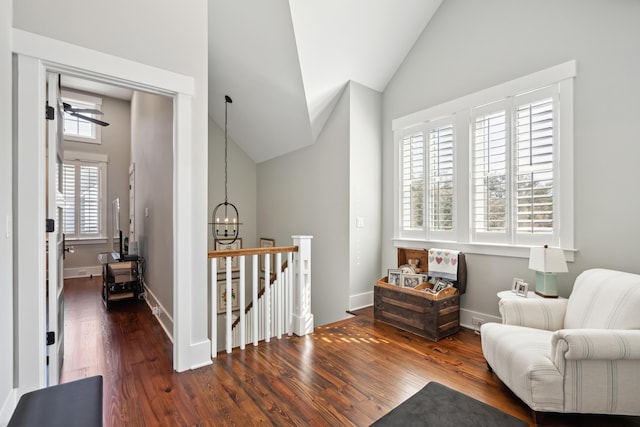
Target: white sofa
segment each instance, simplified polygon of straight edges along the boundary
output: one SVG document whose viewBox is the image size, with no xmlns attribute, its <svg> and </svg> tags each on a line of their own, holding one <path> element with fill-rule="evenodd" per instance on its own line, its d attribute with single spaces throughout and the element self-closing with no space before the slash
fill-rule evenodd
<svg viewBox="0 0 640 427">
<path fill-rule="evenodd" d="M 508 387 L 535 412 L 589 413 L 629 415 L 640 415 L 640 275 L 604 269 L 592 269 L 584 272 L 577 277 L 569 299 L 549 299 L 515 298 L 501 300 L 498 306 L 504 323 L 486 323 L 481 326 L 482 349 L 489 366 L 501 380 Z"/>
</svg>

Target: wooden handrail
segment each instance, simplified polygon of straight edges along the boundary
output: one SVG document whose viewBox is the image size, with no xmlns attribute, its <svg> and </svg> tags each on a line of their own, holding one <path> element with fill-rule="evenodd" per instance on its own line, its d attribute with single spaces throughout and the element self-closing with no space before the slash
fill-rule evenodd
<svg viewBox="0 0 640 427">
<path fill-rule="evenodd" d="M 208 251 L 208 258 L 217 258 L 239 256 L 241 256 L 271 254 L 281 253 L 298 252 L 298 246 L 280 246 L 276 247 L 256 248 L 224 250 Z"/>
</svg>

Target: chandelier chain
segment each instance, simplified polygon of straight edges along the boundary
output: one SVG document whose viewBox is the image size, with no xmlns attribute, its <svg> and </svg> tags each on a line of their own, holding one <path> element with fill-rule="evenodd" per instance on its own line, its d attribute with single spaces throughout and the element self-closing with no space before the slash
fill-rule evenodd
<svg viewBox="0 0 640 427">
<path fill-rule="evenodd" d="M 224 159 L 225 163 L 225 203 L 229 202 L 228 201 L 227 188 L 227 182 L 228 178 L 227 176 L 228 164 L 227 160 L 228 154 L 228 149 L 227 122 L 227 115 L 228 101 L 225 100 L 225 155 Z"/>
</svg>

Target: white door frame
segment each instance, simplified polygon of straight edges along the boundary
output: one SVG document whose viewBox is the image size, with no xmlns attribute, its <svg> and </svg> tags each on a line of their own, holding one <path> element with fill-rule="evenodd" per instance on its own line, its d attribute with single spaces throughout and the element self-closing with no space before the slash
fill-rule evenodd
<svg viewBox="0 0 640 427">
<path fill-rule="evenodd" d="M 17 179 L 16 215 L 17 269 L 14 276 L 18 286 L 17 348 L 19 395 L 45 385 L 44 365 L 45 343 L 44 319 L 45 255 L 45 141 L 44 118 L 46 71 L 53 71 L 138 90 L 172 97 L 174 102 L 173 177 L 173 319 L 173 368 L 182 371 L 211 363 L 210 356 L 205 360 L 202 356 L 211 345 L 206 338 L 190 336 L 193 327 L 190 305 L 193 297 L 192 262 L 194 240 L 190 225 L 194 216 L 192 200 L 205 195 L 192 195 L 192 154 L 195 144 L 192 138 L 192 98 L 195 92 L 194 78 L 20 30 L 12 29 L 13 52 L 17 55 L 18 118 L 17 167 L 14 175 Z"/>
</svg>

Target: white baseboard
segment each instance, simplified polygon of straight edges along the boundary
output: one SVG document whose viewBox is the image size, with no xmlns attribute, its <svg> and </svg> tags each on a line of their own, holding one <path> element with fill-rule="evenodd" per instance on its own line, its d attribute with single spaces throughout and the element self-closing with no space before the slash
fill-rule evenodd
<svg viewBox="0 0 640 427">
<path fill-rule="evenodd" d="M 490 322 L 502 323 L 502 318 L 491 315 L 466 309 L 460 309 L 460 325 L 463 327 L 474 330 L 480 330 L 472 323 L 474 318 L 480 319 L 481 324 L 485 323 Z"/>
<path fill-rule="evenodd" d="M 373 305 L 373 291 L 368 292 L 349 296 L 349 310 L 351 311 L 371 306 Z"/>
<path fill-rule="evenodd" d="M 190 345 L 190 352 L 189 352 L 191 360 L 190 369 L 195 369 L 210 365 L 212 364 L 211 351 L 211 341 L 208 339 L 198 343 Z"/>
<path fill-rule="evenodd" d="M 17 389 L 11 389 L 5 399 L 0 409 L 0 427 L 3 427 L 7 425 L 17 405 L 18 398 L 17 397 Z"/>
<path fill-rule="evenodd" d="M 168 337 L 173 344 L 173 318 L 168 314 L 166 310 L 153 293 L 145 284 L 144 288 L 146 295 L 146 302 L 149 307 L 153 313 Z M 154 314 L 154 308 L 157 308 L 158 312 Z"/>
<path fill-rule="evenodd" d="M 64 279 L 73 278 L 87 277 L 94 276 L 100 276 L 102 273 L 102 266 L 86 266 L 88 267 L 66 268 L 64 270 Z"/>
</svg>

